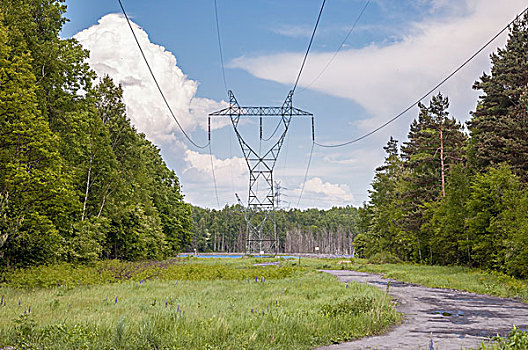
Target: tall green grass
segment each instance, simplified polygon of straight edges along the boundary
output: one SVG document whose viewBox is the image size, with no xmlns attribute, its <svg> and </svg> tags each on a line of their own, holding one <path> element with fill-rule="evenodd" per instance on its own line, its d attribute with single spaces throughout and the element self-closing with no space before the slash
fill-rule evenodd
<svg viewBox="0 0 528 350">
<path fill-rule="evenodd" d="M 492 341 L 487 343 L 483 342 L 482 343 L 478 350 L 524 350 L 528 349 L 528 331 L 524 331 L 514 326 L 512 330 L 504 337 L 500 337 L 498 336 L 493 338 Z"/>
<path fill-rule="evenodd" d="M 60 286 L 66 286 L 70 287 L 88 285 L 99 285 L 111 283 L 118 283 L 126 280 L 139 281 L 156 279 L 163 280 L 185 279 L 190 280 L 204 280 L 225 279 L 236 280 L 260 278 L 285 278 L 314 269 L 331 269 L 340 266 L 335 259 L 315 259 L 307 258 L 286 260 L 282 258 L 250 258 L 244 259 L 200 258 L 186 257 L 162 261 L 152 261 L 130 262 L 115 260 L 105 260 L 86 265 L 63 263 L 39 266 L 23 269 L 13 269 L 7 272 L 2 272 L 0 286 L 27 288 L 41 287 L 48 288 Z M 279 262 L 281 265 L 273 268 L 254 265 L 263 262 Z"/>
<path fill-rule="evenodd" d="M 140 269 L 115 283 L 104 282 L 108 275 L 98 278 L 91 269 L 101 266 L 68 266 L 75 277 L 71 278 L 61 274 L 55 276 L 40 276 L 38 284 L 35 281 L 38 272 L 49 272 L 54 267 L 17 271 L 10 278 L 26 277 L 26 282 L 18 284 L 27 288 L 0 287 L 0 293 L 4 296 L 0 307 L 0 347 L 13 346 L 18 348 L 67 349 L 308 349 L 321 345 L 340 342 L 382 332 L 401 318 L 389 297 L 374 287 L 361 284 L 341 284 L 332 276 L 314 271 L 314 267 L 299 266 L 298 261 L 283 262 L 284 266 L 257 267 L 252 259 L 234 261 L 178 261 L 164 266 L 156 266 L 157 276 L 146 280 L 140 277 L 145 271 Z M 52 283 L 59 275 L 63 277 L 61 284 Z M 45 285 L 47 288 L 35 287 L 36 285 Z"/>
<path fill-rule="evenodd" d="M 407 264 L 358 264 L 356 263 L 346 268 L 364 272 L 381 273 L 384 277 L 394 279 L 405 282 L 414 283 L 430 287 L 456 289 L 482 294 L 513 298 L 517 298 L 528 303 L 528 281 L 520 280 L 504 274 L 496 272 L 491 272 L 459 266 L 438 266 Z"/>
</svg>

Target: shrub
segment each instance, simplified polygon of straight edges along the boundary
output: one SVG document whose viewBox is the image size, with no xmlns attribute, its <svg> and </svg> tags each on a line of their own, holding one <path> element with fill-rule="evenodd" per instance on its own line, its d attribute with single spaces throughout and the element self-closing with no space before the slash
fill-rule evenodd
<svg viewBox="0 0 528 350">
<path fill-rule="evenodd" d="M 402 263 L 401 259 L 390 253 L 386 252 L 381 252 L 383 253 L 377 253 L 368 258 L 368 262 L 372 264 L 393 264 Z"/>
</svg>

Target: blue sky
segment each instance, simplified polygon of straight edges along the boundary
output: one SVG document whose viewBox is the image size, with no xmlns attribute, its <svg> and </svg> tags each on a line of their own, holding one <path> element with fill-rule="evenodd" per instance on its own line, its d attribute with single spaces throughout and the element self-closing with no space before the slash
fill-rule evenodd
<svg viewBox="0 0 528 350">
<path fill-rule="evenodd" d="M 460 64 L 527 5 L 522 0 L 464 0 L 370 1 L 356 28 L 336 58 L 320 78 L 310 84 L 331 58 L 367 2 L 362 0 L 328 0 L 294 100 L 294 105 L 315 114 L 317 141 L 327 143 L 345 141 L 361 135 L 397 114 Z M 209 154 L 188 145 L 175 127 L 155 90 L 138 50 L 122 17 L 117 0 L 67 0 L 69 20 L 62 32 L 63 37 L 75 37 L 92 52 L 90 63 L 99 75 L 108 74 L 124 87 L 129 116 L 135 125 L 160 147 L 165 160 L 180 178 L 187 200 L 196 205 L 217 207 L 211 175 Z M 148 57 L 177 116 L 198 143 L 206 142 L 206 114 L 224 106 L 227 98 L 222 79 L 217 40 L 213 0 L 176 1 L 160 0 L 153 1 L 123 0 L 124 5 L 139 34 Z M 293 85 L 320 6 L 320 1 L 296 0 L 228 1 L 218 0 L 218 11 L 228 89 L 232 89 L 241 105 L 280 105 Z M 360 143 L 337 149 L 323 149 L 316 146 L 303 197 L 298 206 L 326 208 L 335 205 L 359 205 L 367 199 L 369 185 L 375 169 L 383 160 L 383 146 L 391 135 L 403 141 L 417 110 L 413 110 L 389 127 Z M 246 202 L 248 174 L 242 155 L 230 126 L 225 123 L 214 126 L 212 146 L 220 206 L 236 201 L 234 191 Z M 311 126 L 308 120 L 296 119 L 293 123 L 276 167 L 275 176 L 285 188 L 281 202 L 296 208 L 311 145 Z M 484 71 L 489 70 L 489 53 L 504 44 L 506 36 L 502 36 L 439 91 L 450 97 L 452 115 L 465 122 L 475 105 L 478 93 L 471 90 L 472 83 Z M 248 121 L 241 128 L 249 140 L 259 137 L 255 125 Z M 263 126 L 270 134 L 276 124 L 270 121 Z"/>
</svg>

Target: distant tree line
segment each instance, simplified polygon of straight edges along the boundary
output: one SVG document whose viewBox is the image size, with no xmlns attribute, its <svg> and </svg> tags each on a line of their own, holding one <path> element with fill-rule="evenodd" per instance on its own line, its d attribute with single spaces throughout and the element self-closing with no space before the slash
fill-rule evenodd
<svg viewBox="0 0 528 350">
<path fill-rule="evenodd" d="M 89 53 L 74 39 L 61 39 L 59 33 L 66 20 L 64 15 L 66 8 L 62 0 L 0 0 L 0 259 L 4 267 L 64 261 L 88 261 L 101 258 L 135 259 L 160 258 L 178 251 L 191 240 L 191 207 L 183 201 L 178 179 L 174 172 L 168 169 L 157 148 L 132 126 L 126 115 L 122 98 L 123 90 L 106 77 L 98 81 L 86 62 Z"/>
<path fill-rule="evenodd" d="M 357 233 L 358 208 L 348 206 L 340 208 L 336 207 L 328 210 L 312 209 L 303 210 L 295 209 L 286 210 L 282 209 L 276 211 L 274 215 L 275 219 L 279 250 L 280 252 L 295 253 L 310 253 L 351 254 L 352 244 L 354 238 Z M 242 212 L 243 208 L 238 205 L 226 206 L 221 210 L 193 207 L 193 235 L 192 242 L 187 246 L 187 250 L 191 251 L 195 249 L 200 252 L 244 252 L 246 248 L 246 223 Z M 271 220 L 268 220 L 269 225 L 265 226 L 264 230 L 273 230 Z M 317 252 L 314 247 L 320 247 Z"/>
<path fill-rule="evenodd" d="M 427 105 L 419 104 L 419 116 L 411 125 L 407 140 L 401 144 L 391 138 L 385 147 L 386 155 L 384 164 L 376 169 L 369 202 L 360 209 L 359 233 L 354 242 L 357 251 L 367 257 L 380 253 L 390 253 L 405 261 L 435 264 L 461 264 L 496 270 L 521 277 L 528 277 L 528 22 L 528 14 L 511 26 L 506 46 L 491 55 L 491 74 L 483 74 L 472 87 L 482 93 L 467 125 L 469 133 L 465 133 L 464 126 L 448 115 L 448 97 L 439 94 L 433 97 Z"/>
</svg>

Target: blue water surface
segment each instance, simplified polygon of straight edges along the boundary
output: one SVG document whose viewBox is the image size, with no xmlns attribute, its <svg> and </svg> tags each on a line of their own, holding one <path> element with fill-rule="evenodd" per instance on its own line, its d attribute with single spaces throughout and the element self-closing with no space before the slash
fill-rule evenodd
<svg viewBox="0 0 528 350">
<path fill-rule="evenodd" d="M 205 254 L 181 254 L 178 256 L 182 257 L 186 257 L 191 256 L 189 257 L 204 258 L 241 258 L 245 255 L 237 254 Z M 259 258 L 275 258 L 275 255 L 255 255 L 252 257 Z M 289 259 L 295 259 L 298 257 L 292 256 L 288 256 L 280 255 L 280 258 Z"/>
</svg>

